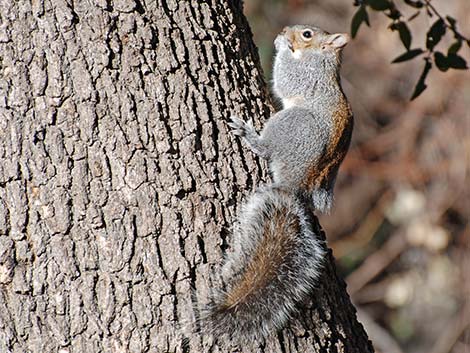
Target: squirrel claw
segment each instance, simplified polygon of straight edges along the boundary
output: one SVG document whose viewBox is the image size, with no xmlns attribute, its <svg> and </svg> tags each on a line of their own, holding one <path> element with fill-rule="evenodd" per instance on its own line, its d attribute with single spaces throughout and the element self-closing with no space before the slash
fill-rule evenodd
<svg viewBox="0 0 470 353">
<path fill-rule="evenodd" d="M 232 128 L 232 131 L 234 134 L 242 137 L 246 135 L 246 123 L 237 117 L 235 116 L 231 116 L 230 119 L 232 121 L 227 124 Z"/>
</svg>

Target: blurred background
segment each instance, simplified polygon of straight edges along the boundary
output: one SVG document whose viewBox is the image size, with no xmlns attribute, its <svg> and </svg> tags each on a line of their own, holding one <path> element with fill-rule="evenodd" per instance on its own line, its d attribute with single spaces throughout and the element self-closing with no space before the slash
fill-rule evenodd
<svg viewBox="0 0 470 353">
<path fill-rule="evenodd" d="M 470 182 L 470 70 L 452 70 L 442 72 L 433 67 L 426 80 L 427 88 L 419 98 L 409 101 L 425 63 L 422 56 L 403 63 L 391 64 L 405 49 L 397 33 L 389 29 L 390 20 L 382 13 L 369 11 L 371 28 L 363 25 L 354 40 L 345 48 L 342 73 L 343 87 L 352 105 L 355 116 L 355 127 L 351 149 L 341 169 L 336 188 L 336 203 L 332 214 L 320 218 L 337 261 L 338 269 L 348 283 L 348 290 L 377 352 L 392 353 L 448 353 L 470 353 Z M 274 37 L 287 24 L 314 24 L 331 32 L 350 32 L 352 17 L 358 8 L 353 6 L 353 0 L 279 0 L 273 1 L 245 0 L 245 13 L 249 20 L 264 68 L 266 79 L 270 81 Z M 470 37 L 470 0 L 441 1 L 433 0 L 432 4 L 443 15 L 449 15 L 456 19 L 460 34 Z M 412 48 L 425 47 L 427 32 L 436 18 L 422 13 L 409 23 L 412 36 Z M 407 16 L 412 16 L 415 11 L 400 0 L 394 3 Z M 448 34 L 437 47 L 445 52 L 454 38 Z M 470 49 L 465 43 L 458 54 L 470 61 Z"/>
</svg>

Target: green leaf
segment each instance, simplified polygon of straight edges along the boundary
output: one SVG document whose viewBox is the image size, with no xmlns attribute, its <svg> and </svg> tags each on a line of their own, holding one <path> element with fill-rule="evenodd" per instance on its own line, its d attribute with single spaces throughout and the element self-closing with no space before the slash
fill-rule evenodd
<svg viewBox="0 0 470 353">
<path fill-rule="evenodd" d="M 403 22 L 398 22 L 395 26 L 395 27 L 399 32 L 400 39 L 407 50 L 409 50 L 411 45 L 412 37 L 411 33 L 409 30 L 407 25 Z"/>
<path fill-rule="evenodd" d="M 393 8 L 390 8 L 389 12 L 384 12 L 384 14 L 388 17 L 393 20 L 398 20 L 400 19 L 402 15 L 400 11 L 395 7 L 391 7 Z"/>
<path fill-rule="evenodd" d="M 451 53 L 446 56 L 443 53 L 439 52 L 435 52 L 434 55 L 434 60 L 436 64 L 437 67 L 442 71 L 446 71 L 450 68 L 457 69 L 466 69 L 468 68 L 465 59 L 458 55 L 454 53 Z"/>
<path fill-rule="evenodd" d="M 446 16 L 446 17 L 447 20 L 454 29 L 456 26 L 456 22 L 457 22 L 454 18 L 450 16 Z"/>
<path fill-rule="evenodd" d="M 448 49 L 448 55 L 451 54 L 456 54 L 460 49 L 462 45 L 462 41 L 463 40 L 459 39 L 451 45 Z"/>
<path fill-rule="evenodd" d="M 422 49 L 418 48 L 416 49 L 412 49 L 399 56 L 392 61 L 392 63 L 397 63 L 406 61 L 410 60 L 423 53 L 425 52 Z"/>
<path fill-rule="evenodd" d="M 442 19 L 438 19 L 431 27 L 428 32 L 427 35 L 426 46 L 431 52 L 434 48 L 440 41 L 444 35 L 446 31 L 446 27 L 444 22 Z"/>
<path fill-rule="evenodd" d="M 444 72 L 448 70 L 449 68 L 449 64 L 448 59 L 443 53 L 439 52 L 435 52 L 434 55 L 434 60 L 439 70 Z"/>
<path fill-rule="evenodd" d="M 425 90 L 427 86 L 425 83 L 426 78 L 428 74 L 432 67 L 432 64 L 430 60 L 426 59 L 426 62 L 424 68 L 420 77 L 417 83 L 411 98 L 410 100 L 414 100 L 416 98 Z"/>
<path fill-rule="evenodd" d="M 419 1 L 408 0 L 404 0 L 405 3 L 410 6 L 416 8 L 422 8 L 424 6 L 423 2 L 418 0 Z"/>
<path fill-rule="evenodd" d="M 450 53 L 452 54 L 448 54 L 447 59 L 448 63 L 450 68 L 457 69 L 468 69 L 465 59 L 460 56 L 456 54 Z"/>
<path fill-rule="evenodd" d="M 392 6 L 391 5 L 390 1 L 386 0 L 367 0 L 367 5 L 369 5 L 373 10 L 378 11 L 383 11 L 388 9 Z"/>
<path fill-rule="evenodd" d="M 364 21 L 369 27 L 370 25 L 366 9 L 364 5 L 361 5 L 360 7 L 353 17 L 351 23 L 351 34 L 352 38 L 355 38 L 359 29 L 359 28 Z"/>
</svg>

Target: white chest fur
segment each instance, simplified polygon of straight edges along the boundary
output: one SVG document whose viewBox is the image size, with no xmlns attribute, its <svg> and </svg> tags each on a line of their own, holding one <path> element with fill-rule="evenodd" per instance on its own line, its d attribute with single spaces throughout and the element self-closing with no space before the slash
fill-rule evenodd
<svg viewBox="0 0 470 353">
<path fill-rule="evenodd" d="M 296 51 L 292 52 L 292 56 L 296 59 L 300 59 L 302 54 L 301 50 L 294 50 Z"/>
<path fill-rule="evenodd" d="M 292 96 L 294 97 L 289 97 L 282 100 L 283 107 L 284 109 L 288 109 L 295 106 L 301 105 L 303 102 L 303 98 L 298 96 Z"/>
</svg>

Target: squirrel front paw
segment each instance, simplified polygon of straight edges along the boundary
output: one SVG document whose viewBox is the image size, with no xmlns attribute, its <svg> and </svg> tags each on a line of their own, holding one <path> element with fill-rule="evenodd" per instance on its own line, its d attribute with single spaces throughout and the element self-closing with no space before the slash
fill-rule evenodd
<svg viewBox="0 0 470 353">
<path fill-rule="evenodd" d="M 230 119 L 232 121 L 227 124 L 233 129 L 232 132 L 236 135 L 242 137 L 245 142 L 250 148 L 253 152 L 263 158 L 268 159 L 270 155 L 269 151 L 254 128 L 251 122 L 247 123 L 235 116 L 231 116 Z"/>
<path fill-rule="evenodd" d="M 248 133 L 249 131 L 253 129 L 253 128 L 250 124 L 246 123 L 242 120 L 236 116 L 231 116 L 230 119 L 232 121 L 227 124 L 232 128 L 232 132 L 236 135 L 240 136 L 241 137 L 245 137 Z"/>
</svg>

